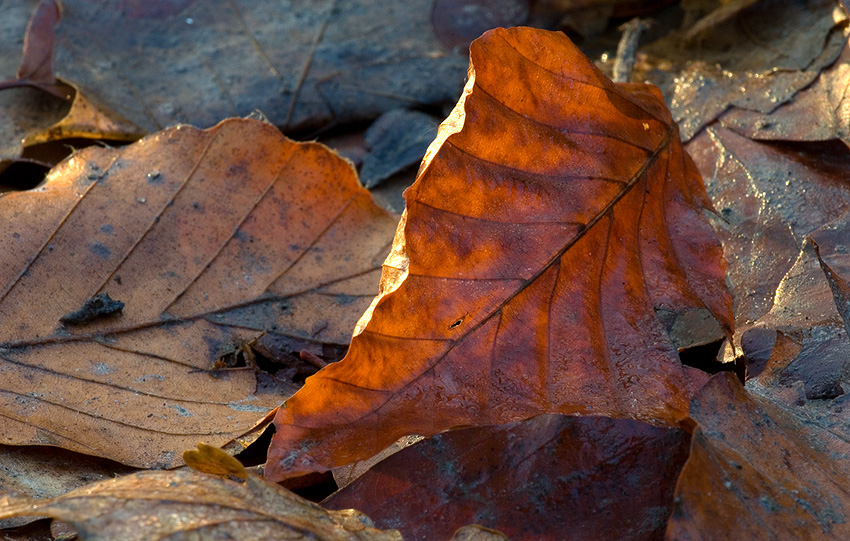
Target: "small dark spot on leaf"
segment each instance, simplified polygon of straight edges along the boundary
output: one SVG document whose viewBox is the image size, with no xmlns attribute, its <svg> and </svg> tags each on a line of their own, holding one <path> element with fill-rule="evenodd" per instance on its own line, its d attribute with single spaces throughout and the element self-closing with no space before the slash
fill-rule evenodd
<svg viewBox="0 0 850 541">
<path fill-rule="evenodd" d="M 104 245 L 98 242 L 96 242 L 89 245 L 90 251 L 96 255 L 104 259 L 108 259 L 111 255 L 111 250 Z"/>
<path fill-rule="evenodd" d="M 453 329 L 461 325 L 464 319 L 462 316 L 461 318 L 460 318 L 452 324 L 451 324 L 449 328 L 452 329 Z"/>
</svg>

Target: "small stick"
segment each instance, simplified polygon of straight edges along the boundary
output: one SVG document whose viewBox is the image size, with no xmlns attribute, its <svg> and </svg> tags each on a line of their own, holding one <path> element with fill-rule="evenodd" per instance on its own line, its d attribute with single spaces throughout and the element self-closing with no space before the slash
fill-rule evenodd
<svg viewBox="0 0 850 541">
<path fill-rule="evenodd" d="M 620 26 L 619 28 L 623 33 L 618 45 L 613 71 L 613 81 L 619 83 L 630 82 L 635 61 L 635 57 L 640 36 L 643 31 L 649 28 L 649 23 L 645 22 L 638 18 L 635 18 Z"/>
<path fill-rule="evenodd" d="M 313 354 L 306 350 L 301 350 L 299 355 L 301 359 L 320 369 L 325 367 L 329 364 L 318 356 Z"/>
</svg>

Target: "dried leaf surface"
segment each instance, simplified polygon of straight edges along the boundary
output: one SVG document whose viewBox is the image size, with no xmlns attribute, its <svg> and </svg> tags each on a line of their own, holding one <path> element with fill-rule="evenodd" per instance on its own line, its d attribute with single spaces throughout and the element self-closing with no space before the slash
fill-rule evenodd
<svg viewBox="0 0 850 541">
<path fill-rule="evenodd" d="M 247 474 L 244 483 L 192 471 L 182 470 L 167 472 L 146 472 L 95 483 L 58 497 L 41 500 L 11 495 L 0 495 L 0 519 L 28 515 L 47 516 L 70 523 L 77 529 L 81 538 L 95 541 L 102 540 L 197 539 L 202 540 L 225 539 L 258 539 L 277 540 L 303 538 L 327 540 L 398 541 L 402 537 L 395 531 L 378 531 L 368 526 L 368 519 L 354 512 L 329 512 L 281 487 L 266 482 L 255 475 Z"/>
<path fill-rule="evenodd" d="M 727 281 L 733 294 L 738 331 L 742 333 L 757 320 L 771 310 L 777 300 L 777 288 L 798 258 L 804 239 L 819 228 L 844 214 L 850 207 L 850 195 L 846 183 L 846 172 L 850 164 L 850 156 L 840 143 L 801 144 L 793 145 L 767 141 L 755 141 L 716 123 L 689 142 L 687 148 L 705 179 L 706 188 L 722 218 L 714 221 L 729 262 Z"/>
<path fill-rule="evenodd" d="M 244 433 L 281 399 L 281 388 L 259 382 L 251 369 L 213 370 L 239 344 L 262 336 L 272 344 L 346 345 L 356 319 L 369 304 L 396 220 L 375 205 L 348 164 L 321 145 L 292 143 L 271 126 L 257 121 L 229 120 L 207 131 L 181 126 L 154 135 L 122 150 L 85 149 L 51 172 L 43 189 L 0 196 L 0 253 L 0 433 L 5 444 L 47 444 L 105 457 L 139 467 L 172 466 L 180 463 L 179 453 L 203 439 L 219 446 Z"/>
<path fill-rule="evenodd" d="M 822 71 L 814 83 L 797 94 L 794 100 L 783 104 L 775 110 L 768 113 L 735 108 L 725 113 L 720 119 L 723 125 L 745 136 L 758 140 L 823 141 L 834 139 L 839 139 L 850 146 L 850 94 L 848 90 L 850 75 L 850 47 L 846 42 L 841 55 L 829 68 Z"/>
<path fill-rule="evenodd" d="M 673 34 L 646 47 L 643 52 L 663 62 L 664 68 L 647 73 L 648 78 L 667 90 L 673 117 L 679 124 L 684 140 L 689 140 L 730 108 L 767 113 L 794 99 L 799 92 L 815 81 L 821 71 L 837 59 L 847 39 L 846 17 L 833 0 L 762 0 L 708 30 L 698 28 L 700 38 L 684 43 L 679 35 Z"/>
<path fill-rule="evenodd" d="M 148 3 L 131 0 L 95 4 L 87 0 L 63 0 L 64 18 L 56 36 L 55 64 L 58 75 L 77 84 L 88 97 L 97 96 L 105 107 L 150 132 L 181 122 L 208 128 L 226 117 L 247 115 L 257 107 L 276 125 L 292 130 L 318 129 L 328 125 L 372 118 L 393 108 L 451 103 L 462 89 L 466 61 L 464 52 L 452 52 L 442 46 L 428 24 L 432 0 L 414 0 L 402 3 L 389 0 L 361 0 L 341 2 L 334 0 L 298 1 L 188 0 Z"/>
<path fill-rule="evenodd" d="M 54 497 L 96 481 L 113 477 L 118 474 L 132 473 L 134 469 L 101 458 L 93 457 L 50 447 L 16 446 L 0 446 L 0 493 L 12 492 L 17 495 L 38 498 Z M 10 519 L 0 520 L 0 530 L 34 521 L 37 517 L 20 517 Z"/>
<path fill-rule="evenodd" d="M 711 206 L 694 165 L 681 148 L 676 130 L 657 90 L 643 85 L 616 85 L 605 78 L 562 34 L 522 28 L 489 32 L 471 46 L 470 83 L 427 154 L 416 184 L 406 192 L 407 208 L 385 267 L 381 294 L 362 321 L 345 360 L 308 379 L 304 388 L 279 411 L 266 474 L 275 479 L 333 467 L 371 456 L 407 433 L 427 435 L 455 426 L 505 423 L 549 412 L 634 418 L 673 425 L 684 416 L 690 396 L 685 373 L 654 309 L 708 308 L 729 331 L 732 317 L 719 244 L 702 213 Z"/>
<path fill-rule="evenodd" d="M 78 87 L 72 83 L 56 78 L 53 69 L 55 30 L 61 17 L 62 7 L 56 0 L 43 0 L 36 8 L 28 24 L 24 41 L 23 57 L 17 72 L 17 79 L 0 82 L 0 89 L 17 88 L 16 92 L 7 91 L 0 95 L 0 171 L 21 157 L 25 149 L 40 143 L 73 138 L 105 139 L 115 141 L 134 141 L 145 135 L 144 131 L 112 111 L 84 96 Z M 47 96 L 41 92 L 29 91 L 28 85 L 54 96 Z"/>
<path fill-rule="evenodd" d="M 811 423 L 782 407 L 744 389 L 732 374 L 724 373 L 716 376 L 702 389 L 692 403 L 691 415 L 700 426 L 694 434 L 690 457 L 683 470 L 676 488 L 676 503 L 667 531 L 667 539 L 761 539 L 794 538 L 844 539 L 849 536 L 850 496 L 846 483 L 850 470 L 850 440 Z"/>
<path fill-rule="evenodd" d="M 322 503 L 331 509 L 358 508 L 372 518 L 379 529 L 393 525 L 408 539 L 447 538 L 459 527 L 473 522 L 503 532 L 510 540 L 530 539 L 650 539 L 662 536 L 672 504 L 674 485 L 688 454 L 689 435 L 682 430 L 653 427 L 641 422 L 597 417 L 578 418 L 544 414 L 526 421 L 499 426 L 462 429 L 441 434 L 401 450 Z"/>
</svg>

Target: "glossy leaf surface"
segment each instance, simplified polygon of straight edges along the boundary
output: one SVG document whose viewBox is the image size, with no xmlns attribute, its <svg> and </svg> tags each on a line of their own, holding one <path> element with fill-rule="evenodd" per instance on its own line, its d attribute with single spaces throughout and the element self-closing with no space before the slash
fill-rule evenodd
<svg viewBox="0 0 850 541">
<path fill-rule="evenodd" d="M 407 208 L 382 275 L 381 294 L 359 324 L 346 359 L 308 379 L 304 388 L 279 411 L 266 474 L 274 479 L 331 468 L 373 455 L 406 433 L 429 435 L 451 427 L 511 422 L 546 412 L 631 418 L 671 425 L 685 417 L 690 393 L 685 371 L 656 316 L 655 309 L 708 308 L 729 332 L 732 324 L 731 301 L 723 280 L 725 266 L 719 245 L 703 213 L 711 207 L 696 169 L 681 147 L 676 128 L 656 88 L 643 85 L 617 85 L 608 80 L 562 34 L 520 28 L 490 31 L 472 45 L 470 77 L 463 95 L 427 153 L 415 185 L 406 192 Z"/>
</svg>

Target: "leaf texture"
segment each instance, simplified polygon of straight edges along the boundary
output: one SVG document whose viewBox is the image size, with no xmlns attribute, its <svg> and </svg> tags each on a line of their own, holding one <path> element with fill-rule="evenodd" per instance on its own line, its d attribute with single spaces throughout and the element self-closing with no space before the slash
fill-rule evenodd
<svg viewBox="0 0 850 541">
<path fill-rule="evenodd" d="M 401 535 L 395 530 L 381 531 L 371 528 L 369 519 L 355 511 L 328 511 L 280 487 L 247 472 L 245 484 L 188 470 L 145 472 L 94 483 L 58 497 L 39 500 L 11 495 L 0 495 L 0 518 L 34 515 L 47 516 L 68 522 L 78 530 L 80 537 L 92 541 L 170 539 L 212 540 L 219 539 L 271 540 L 316 539 L 331 541 L 401 541 Z"/>
<path fill-rule="evenodd" d="M 674 509 L 668 524 L 667 539 L 681 540 L 738 538 L 757 539 L 799 538 L 846 539 L 850 533 L 847 517 L 850 512 L 850 491 L 845 487 L 850 470 L 850 443 L 846 436 L 827 427 L 810 412 L 778 403 L 771 396 L 759 396 L 758 387 L 748 383 L 746 390 L 734 376 L 727 372 L 715 375 L 694 399 L 691 410 L 698 427 L 693 436 L 691 452 L 677 483 Z M 841 422 L 846 426 L 846 414 Z"/>
<path fill-rule="evenodd" d="M 447 539 L 458 527 L 472 522 L 500 531 L 513 540 L 569 539 L 574 541 L 607 539 L 632 540 L 660 539 L 670 511 L 676 479 L 687 457 L 690 438 L 683 430 L 653 427 L 641 422 L 600 417 L 575 418 L 557 415 L 542 415 L 528 420 L 504 425 L 455 430 L 426 439 L 387 458 L 321 504 L 332 509 L 356 508 L 367 514 L 379 528 L 392 523 L 408 539 Z"/>
<path fill-rule="evenodd" d="M 273 126 L 257 121 L 232 119 L 206 131 L 178 125 L 121 150 L 85 149 L 53 170 L 40 190 L 0 195 L 0 431 L 3 443 L 53 445 L 146 468 L 180 465 L 180 453 L 202 439 L 219 446 L 245 433 L 269 410 L 281 403 L 280 388 L 259 383 L 252 369 L 213 370 L 231 343 L 262 337 L 274 344 L 346 345 L 353 326 L 372 298 L 396 219 L 376 206 L 349 164 L 319 144 L 297 144 L 285 138 Z M 106 310 L 86 309 L 99 300 Z M 95 318 L 79 317 L 82 310 Z"/>
<path fill-rule="evenodd" d="M 407 206 L 382 277 L 381 293 L 359 324 L 346 359 L 321 371 L 279 410 L 266 473 L 273 479 L 334 467 L 375 454 L 403 434 L 429 435 L 453 427 L 511 422 L 546 412 L 630 418 L 671 426 L 686 416 L 690 392 L 687 374 L 654 311 L 708 308 L 729 334 L 732 326 L 731 299 L 725 285 L 723 252 L 704 214 L 711 206 L 696 168 L 680 146 L 677 130 L 656 87 L 611 83 L 562 34 L 519 28 L 493 30 L 472 44 L 468 85 L 425 157 L 416 182 L 405 194 Z"/>
</svg>

